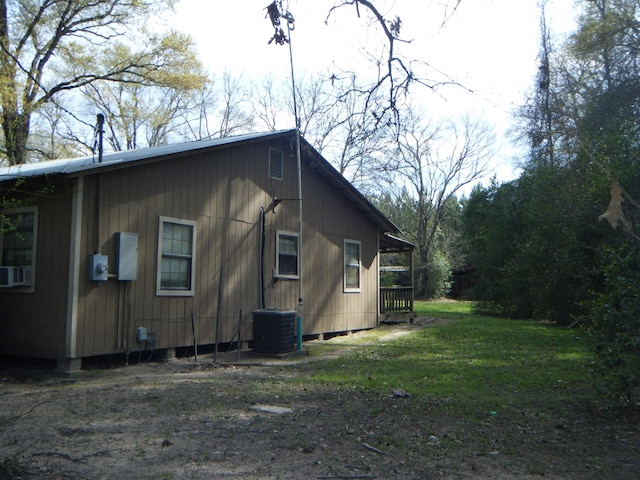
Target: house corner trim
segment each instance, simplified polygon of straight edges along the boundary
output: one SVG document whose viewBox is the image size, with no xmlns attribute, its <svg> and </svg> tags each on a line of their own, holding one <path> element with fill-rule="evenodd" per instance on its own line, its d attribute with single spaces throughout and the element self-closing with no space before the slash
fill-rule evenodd
<svg viewBox="0 0 640 480">
<path fill-rule="evenodd" d="M 82 215 L 84 188 L 84 176 L 79 176 L 74 182 L 72 198 L 71 230 L 70 241 L 69 283 L 67 295 L 67 314 L 66 329 L 65 358 L 71 359 L 76 357 L 78 310 L 78 297 L 80 274 L 80 253 L 82 226 Z"/>
</svg>

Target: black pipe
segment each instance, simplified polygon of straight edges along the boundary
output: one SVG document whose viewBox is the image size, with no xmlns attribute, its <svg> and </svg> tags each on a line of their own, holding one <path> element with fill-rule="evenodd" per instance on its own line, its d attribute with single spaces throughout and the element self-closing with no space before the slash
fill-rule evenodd
<svg viewBox="0 0 640 480">
<path fill-rule="evenodd" d="M 264 254 L 266 238 L 265 215 L 265 211 L 262 206 L 260 209 L 260 242 L 259 259 L 259 276 L 260 304 L 261 309 L 265 308 L 265 293 L 264 270 Z"/>
</svg>

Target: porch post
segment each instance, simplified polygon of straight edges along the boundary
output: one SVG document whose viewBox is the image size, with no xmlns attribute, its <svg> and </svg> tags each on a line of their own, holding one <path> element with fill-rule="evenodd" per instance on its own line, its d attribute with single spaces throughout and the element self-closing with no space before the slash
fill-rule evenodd
<svg viewBox="0 0 640 480">
<path fill-rule="evenodd" d="M 414 286 L 414 268 L 413 253 L 413 249 L 408 250 L 410 265 L 411 292 L 410 295 L 411 295 L 410 302 L 410 311 L 413 312 L 414 310 L 414 293 L 415 295 Z"/>
</svg>

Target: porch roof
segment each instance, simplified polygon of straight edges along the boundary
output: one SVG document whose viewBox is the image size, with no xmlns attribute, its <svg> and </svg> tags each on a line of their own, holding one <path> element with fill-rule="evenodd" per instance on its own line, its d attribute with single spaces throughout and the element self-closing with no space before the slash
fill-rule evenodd
<svg viewBox="0 0 640 480">
<path fill-rule="evenodd" d="M 384 253 L 409 252 L 413 251 L 416 245 L 412 243 L 388 233 L 386 233 L 380 236 L 380 251 Z"/>
</svg>

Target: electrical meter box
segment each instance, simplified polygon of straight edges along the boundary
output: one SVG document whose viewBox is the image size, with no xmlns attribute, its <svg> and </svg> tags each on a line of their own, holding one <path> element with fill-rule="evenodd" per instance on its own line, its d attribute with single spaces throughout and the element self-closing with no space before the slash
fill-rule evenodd
<svg viewBox="0 0 640 480">
<path fill-rule="evenodd" d="M 148 336 L 147 329 L 144 327 L 138 327 L 136 333 L 136 339 L 138 343 L 142 343 L 147 341 L 148 340 Z"/>
<path fill-rule="evenodd" d="M 121 281 L 131 281 L 136 280 L 137 274 L 138 240 L 138 233 L 118 232 L 117 235 L 117 279 Z"/>
<path fill-rule="evenodd" d="M 89 256 L 88 263 L 88 279 L 91 281 L 104 282 L 108 280 L 108 256 L 106 255 L 94 254 Z"/>
</svg>

